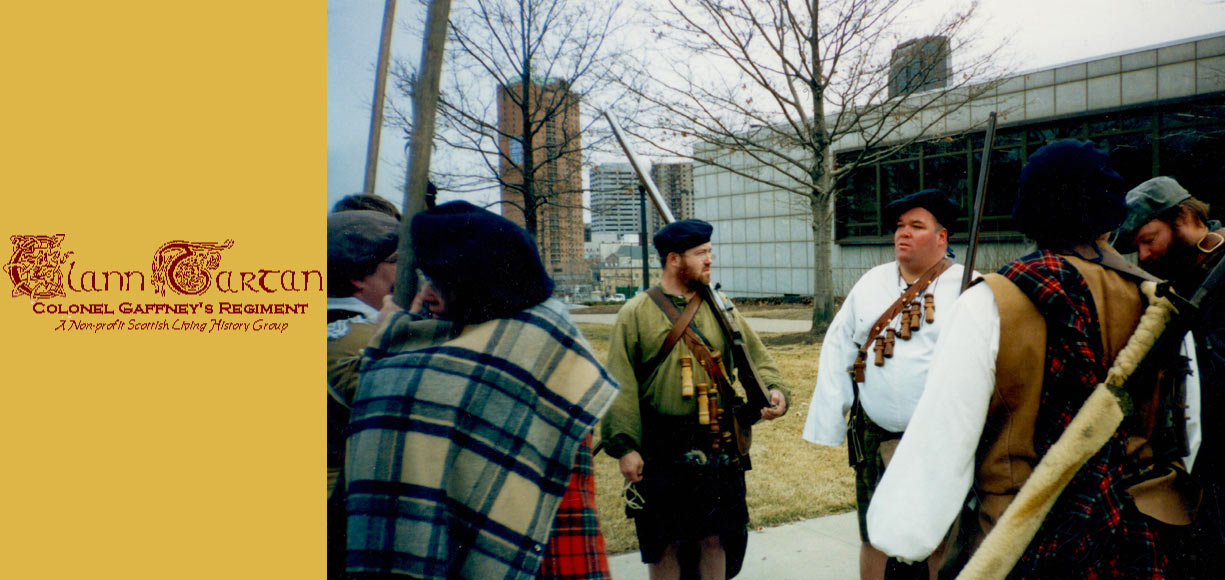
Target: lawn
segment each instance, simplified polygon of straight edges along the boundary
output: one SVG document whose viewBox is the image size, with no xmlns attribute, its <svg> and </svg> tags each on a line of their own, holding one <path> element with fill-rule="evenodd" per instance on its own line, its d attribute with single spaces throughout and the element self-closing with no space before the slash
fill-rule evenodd
<svg viewBox="0 0 1225 580">
<path fill-rule="evenodd" d="M 792 407 L 783 418 L 754 428 L 752 455 L 753 469 L 746 474 L 751 525 L 755 528 L 767 527 L 853 509 L 855 504 L 853 472 L 848 466 L 845 447 L 831 448 L 805 442 L 800 437 L 814 386 L 820 343 L 768 347 L 792 394 Z M 620 553 L 638 549 L 632 521 L 625 517 L 622 493 L 624 482 L 615 460 L 602 453 L 595 460 L 599 515 L 609 553 Z M 606 356 L 611 325 L 579 324 L 601 360 Z"/>
</svg>

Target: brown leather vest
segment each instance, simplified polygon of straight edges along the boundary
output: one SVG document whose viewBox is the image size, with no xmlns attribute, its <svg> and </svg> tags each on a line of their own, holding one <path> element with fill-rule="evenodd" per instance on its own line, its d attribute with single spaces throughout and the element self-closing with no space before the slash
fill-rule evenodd
<svg viewBox="0 0 1225 580">
<path fill-rule="evenodd" d="M 1034 433 L 1045 371 L 1046 323 L 1032 302 L 1008 279 L 995 273 L 984 277 L 994 294 L 1001 321 L 1000 340 L 996 371 L 996 383 L 979 448 L 975 484 L 982 502 L 978 508 L 979 523 L 983 536 L 990 530 L 1029 476 L 1040 458 L 1034 448 Z M 1111 362 L 1129 339 L 1143 312 L 1144 306 L 1136 284 L 1113 271 L 1075 257 L 1062 256 L 1081 274 L 1092 295 L 1101 329 L 1104 355 Z M 1189 523 L 1186 495 L 1175 482 L 1176 472 L 1164 477 L 1147 481 L 1128 489 L 1140 511 L 1166 523 L 1181 525 Z M 1137 412 L 1146 426 L 1153 423 L 1142 418 L 1154 414 L 1158 385 L 1155 381 L 1148 391 L 1136 393 Z M 1128 454 L 1138 461 L 1154 455 L 1149 440 L 1151 430 L 1128 440 Z"/>
</svg>

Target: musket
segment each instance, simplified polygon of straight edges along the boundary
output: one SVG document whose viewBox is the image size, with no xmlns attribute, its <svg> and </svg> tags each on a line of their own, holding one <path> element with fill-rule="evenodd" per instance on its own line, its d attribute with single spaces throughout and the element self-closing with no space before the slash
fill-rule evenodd
<svg viewBox="0 0 1225 580">
<path fill-rule="evenodd" d="M 963 292 L 968 288 L 972 280 L 978 242 L 979 231 L 983 211 L 985 194 L 997 119 L 996 111 L 992 111 L 989 115 L 984 141 L 981 166 L 974 201 L 973 214 L 971 218 L 967 254 L 965 261 L 961 288 Z"/>
<path fill-rule="evenodd" d="M 702 299 L 712 305 L 720 328 L 730 343 L 729 349 L 738 379 L 745 391 L 748 404 L 744 407 L 740 419 L 749 424 L 760 418 L 759 410 L 772 406 L 767 388 L 761 379 L 744 343 L 743 334 L 735 320 L 731 315 L 732 305 L 725 301 L 717 290 L 708 284 L 696 283 L 695 288 Z M 603 112 L 611 127 L 618 143 L 625 152 L 634 171 L 645 188 L 653 204 L 665 222 L 674 223 L 676 219 L 664 200 L 645 167 L 631 148 L 619 123 L 609 111 Z"/>
</svg>

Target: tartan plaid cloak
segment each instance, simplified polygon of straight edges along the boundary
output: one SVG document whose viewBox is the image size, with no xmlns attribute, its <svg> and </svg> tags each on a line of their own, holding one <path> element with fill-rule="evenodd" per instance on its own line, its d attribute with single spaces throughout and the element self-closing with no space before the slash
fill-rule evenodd
<svg viewBox="0 0 1225 580">
<path fill-rule="evenodd" d="M 568 489 L 562 498 L 544 556 L 538 578 L 546 580 L 603 580 L 611 577 L 604 542 L 597 515 L 591 434 L 583 440 L 576 458 Z"/>
<path fill-rule="evenodd" d="M 346 468 L 348 527 L 348 572 L 353 575 L 398 574 L 421 578 L 523 579 L 537 576 L 557 509 L 571 476 L 578 448 L 616 396 L 618 386 L 597 361 L 559 302 L 550 300 L 511 316 L 465 327 L 457 337 L 438 344 L 413 332 L 421 322 L 403 314 L 396 316 L 376 347 L 369 348 L 352 411 Z"/>
<path fill-rule="evenodd" d="M 1127 427 L 1120 427 L 1108 443 L 1081 468 L 1064 490 L 1008 578 L 1165 579 L 1166 557 L 1157 550 L 1155 535 L 1123 487 L 1124 468 L 1130 461 L 1126 454 Z M 1104 360 L 1101 332 L 1092 295 L 1076 268 L 1049 250 L 1040 250 L 1008 264 L 998 272 L 1013 282 L 1029 297 L 1047 322 L 1046 367 L 1034 437 L 1035 450 L 1042 456 L 1050 449 L 1107 371 L 1110 361 Z"/>
</svg>

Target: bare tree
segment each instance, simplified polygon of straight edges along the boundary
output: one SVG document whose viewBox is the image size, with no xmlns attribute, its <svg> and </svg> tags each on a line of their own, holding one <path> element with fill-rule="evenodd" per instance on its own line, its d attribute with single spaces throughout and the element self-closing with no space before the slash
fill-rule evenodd
<svg viewBox="0 0 1225 580">
<path fill-rule="evenodd" d="M 452 16 L 448 46 L 447 76 L 440 100 L 441 123 L 437 145 L 441 151 L 433 173 L 445 190 L 465 192 L 498 187 L 509 193 L 504 201 L 514 208 L 502 213 L 523 218 L 526 229 L 536 236 L 542 209 L 549 205 L 581 208 L 581 153 L 599 140 L 584 137 L 597 118 L 593 111 L 580 111 L 580 107 L 601 107 L 615 100 L 626 89 L 612 80 L 619 75 L 625 52 L 615 37 L 623 25 L 620 0 L 589 2 L 585 0 L 460 0 Z M 400 93 L 411 96 L 415 71 L 401 61 L 394 72 Z M 410 117 L 392 104 L 394 120 L 407 129 Z"/>
<path fill-rule="evenodd" d="M 652 70 L 653 90 L 636 94 L 662 112 L 635 134 L 669 155 L 681 156 L 731 172 L 775 190 L 792 193 L 811 215 L 815 252 L 813 329 L 823 328 L 835 313 L 832 280 L 833 207 L 840 188 L 852 172 L 884 158 L 920 138 L 931 138 L 931 129 L 993 87 L 992 52 L 966 50 L 974 2 L 930 25 L 926 32 L 909 32 L 906 37 L 919 38 L 911 50 L 926 51 L 947 40 L 962 61 L 944 83 L 946 61 L 938 58 L 916 59 L 900 74 L 890 66 L 890 51 L 913 25 L 912 0 L 663 0 L 666 6 L 654 29 L 658 42 L 675 42 L 684 52 Z M 834 156 L 834 145 L 853 143 L 855 151 Z"/>
</svg>

